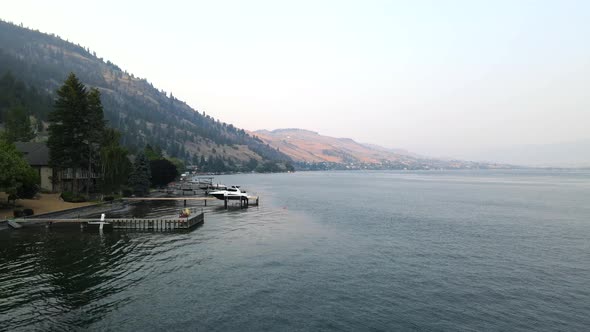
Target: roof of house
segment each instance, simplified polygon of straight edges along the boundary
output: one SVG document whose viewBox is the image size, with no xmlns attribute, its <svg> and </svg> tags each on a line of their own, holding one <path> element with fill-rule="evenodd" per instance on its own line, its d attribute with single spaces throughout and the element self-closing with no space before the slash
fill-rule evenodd
<svg viewBox="0 0 590 332">
<path fill-rule="evenodd" d="M 25 160 L 32 166 L 47 166 L 49 163 L 49 149 L 45 143 L 29 142 L 15 142 L 14 144 L 17 150 L 22 153 Z"/>
</svg>

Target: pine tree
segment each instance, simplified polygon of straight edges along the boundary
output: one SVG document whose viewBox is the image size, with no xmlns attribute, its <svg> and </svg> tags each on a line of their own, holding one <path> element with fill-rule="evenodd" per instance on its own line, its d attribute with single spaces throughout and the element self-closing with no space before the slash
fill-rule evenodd
<svg viewBox="0 0 590 332">
<path fill-rule="evenodd" d="M 100 163 L 100 152 L 101 144 L 104 138 L 105 128 L 104 113 L 100 97 L 100 93 L 98 89 L 92 88 L 87 96 L 88 104 L 88 109 L 84 124 L 87 138 L 83 141 L 86 146 L 87 155 L 86 156 L 89 174 L 86 189 L 86 194 L 88 195 L 92 180 L 90 175 L 94 172 L 98 172 Z"/>
<path fill-rule="evenodd" d="M 148 158 L 143 153 L 139 153 L 136 157 L 133 167 L 133 170 L 129 178 L 129 184 L 133 191 L 136 196 L 144 196 L 149 193 L 151 173 L 150 170 L 150 166 Z"/>
<path fill-rule="evenodd" d="M 121 135 L 118 131 L 109 128 L 105 130 L 100 154 L 101 166 L 101 190 L 104 194 L 108 194 L 119 191 L 122 185 L 126 183 L 133 166 L 130 162 L 127 156 L 128 154 L 127 150 L 121 146 L 119 142 Z"/>
<path fill-rule="evenodd" d="M 155 186 L 164 186 L 173 181 L 178 175 L 178 171 L 177 167 L 174 163 L 169 160 L 165 159 L 159 159 L 150 161 L 151 179 L 151 184 Z"/>
<path fill-rule="evenodd" d="M 72 72 L 57 92 L 57 99 L 54 106 L 54 110 L 49 114 L 49 138 L 47 143 L 50 150 L 50 165 L 57 170 L 71 168 L 74 174 L 73 183 L 73 189 L 74 195 L 78 193 L 77 169 L 87 169 L 91 171 L 98 168 L 98 153 L 104 127 L 103 112 L 98 90 L 94 89 L 89 93 L 84 86 Z"/>
<path fill-rule="evenodd" d="M 84 122 L 84 115 L 87 109 L 87 92 L 85 87 L 77 78 L 74 74 L 70 74 L 62 86 L 57 92 L 58 97 L 55 103 L 54 111 L 49 114 L 49 119 L 50 123 L 49 130 L 48 146 L 50 150 L 50 165 L 58 170 L 69 168 L 74 169 L 74 184 L 73 191 L 77 195 L 77 188 L 76 169 L 81 168 L 85 160 L 85 148 L 83 144 L 84 136 L 83 128 L 80 124 Z"/>
</svg>

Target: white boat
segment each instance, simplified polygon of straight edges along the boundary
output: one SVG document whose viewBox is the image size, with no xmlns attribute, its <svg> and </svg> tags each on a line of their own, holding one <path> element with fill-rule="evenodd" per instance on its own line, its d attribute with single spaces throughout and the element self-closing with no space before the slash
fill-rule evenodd
<svg viewBox="0 0 590 332">
<path fill-rule="evenodd" d="M 233 186 L 230 188 L 225 189 L 227 190 L 221 190 L 210 192 L 209 195 L 211 195 L 221 200 L 226 200 L 224 199 L 233 200 L 245 199 L 249 198 L 245 191 L 240 190 L 239 186 Z"/>
</svg>

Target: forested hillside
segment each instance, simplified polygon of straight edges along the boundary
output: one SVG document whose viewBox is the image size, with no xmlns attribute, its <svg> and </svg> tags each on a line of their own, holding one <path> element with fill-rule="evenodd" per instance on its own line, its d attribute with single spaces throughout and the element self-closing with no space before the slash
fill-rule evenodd
<svg viewBox="0 0 590 332">
<path fill-rule="evenodd" d="M 53 99 L 56 89 L 72 71 L 88 86 L 98 88 L 101 92 L 105 115 L 109 126 L 116 128 L 123 134 L 122 143 L 133 151 L 148 144 L 162 148 L 168 155 L 196 163 L 206 159 L 215 159 L 226 164 L 230 169 L 239 169 L 247 164 L 251 167 L 268 161 L 290 161 L 289 157 L 255 137 L 230 124 L 223 123 L 206 114 L 195 110 L 182 101 L 154 87 L 152 83 L 128 73 L 109 61 L 97 57 L 95 53 L 83 47 L 64 40 L 57 36 L 46 34 L 9 23 L 0 21 L 0 76 L 4 77 L 1 84 L 10 85 L 12 80 L 17 89 L 24 91 L 22 104 L 36 103 L 27 108 L 32 116 L 37 120 L 46 121 L 48 112 L 52 108 L 48 100 Z M 2 100 L 0 94 L 0 113 L 2 113 Z M 23 83 L 14 83 L 14 76 Z M 0 114 L 1 122 L 6 114 Z"/>
</svg>

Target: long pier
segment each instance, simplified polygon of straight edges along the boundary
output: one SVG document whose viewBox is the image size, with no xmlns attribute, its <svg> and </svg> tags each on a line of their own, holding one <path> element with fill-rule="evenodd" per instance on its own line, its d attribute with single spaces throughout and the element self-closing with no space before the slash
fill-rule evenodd
<svg viewBox="0 0 590 332">
<path fill-rule="evenodd" d="M 210 197 L 192 197 L 132 197 L 122 198 L 122 200 L 133 201 L 140 201 L 171 200 L 179 200 L 184 201 L 184 206 L 186 206 L 188 201 L 203 201 L 205 206 L 207 206 L 207 202 L 213 200 L 214 202 L 218 198 Z M 240 208 L 251 206 L 249 205 L 259 206 L 259 196 L 248 196 L 240 200 Z M 224 206 L 227 210 L 228 206 L 228 197 L 222 201 L 224 201 Z M 249 204 L 251 200 L 254 203 Z"/>
<path fill-rule="evenodd" d="M 121 200 L 134 201 L 144 201 L 163 200 L 188 200 L 203 201 L 216 200 L 216 198 L 214 197 L 192 197 L 188 196 L 190 197 L 129 197 L 121 198 Z"/>
<path fill-rule="evenodd" d="M 50 228 L 54 225 L 63 224 L 79 224 L 82 230 L 93 225 L 97 225 L 102 229 L 103 227 L 117 229 L 140 230 L 153 230 L 157 231 L 176 230 L 187 230 L 204 223 L 204 213 L 200 213 L 186 218 L 179 217 L 145 218 L 74 218 L 70 219 L 50 218 L 28 218 L 12 219 L 11 221 L 21 226 L 27 223 L 45 223 L 46 227 Z"/>
</svg>

